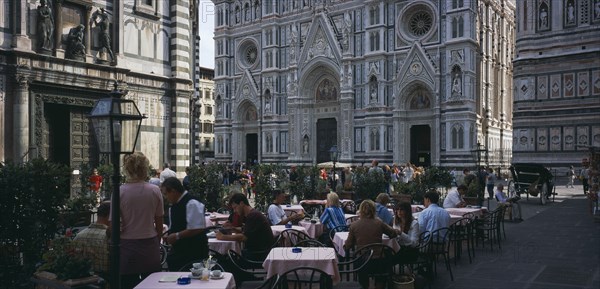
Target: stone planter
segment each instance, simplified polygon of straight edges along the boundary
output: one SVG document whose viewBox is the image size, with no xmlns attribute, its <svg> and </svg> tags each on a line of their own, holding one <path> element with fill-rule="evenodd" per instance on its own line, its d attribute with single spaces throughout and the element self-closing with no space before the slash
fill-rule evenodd
<svg viewBox="0 0 600 289">
<path fill-rule="evenodd" d="M 80 278 L 74 279 L 62 280 L 58 280 L 56 275 L 50 272 L 43 271 L 34 273 L 34 276 L 30 279 L 33 284 L 35 289 L 68 289 L 85 288 L 86 285 L 98 284 L 100 280 L 99 276 L 94 275 L 87 277 Z"/>
<path fill-rule="evenodd" d="M 467 205 L 477 206 L 481 205 L 480 203 L 480 199 L 477 197 L 463 197 L 463 198 Z"/>
<path fill-rule="evenodd" d="M 396 203 L 406 202 L 411 203 L 413 198 L 412 195 L 408 194 L 391 194 L 390 197 L 396 201 Z"/>
</svg>

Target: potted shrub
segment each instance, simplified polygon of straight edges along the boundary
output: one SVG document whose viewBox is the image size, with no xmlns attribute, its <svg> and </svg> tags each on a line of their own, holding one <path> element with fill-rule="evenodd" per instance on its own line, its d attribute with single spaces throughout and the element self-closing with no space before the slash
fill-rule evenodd
<svg viewBox="0 0 600 289">
<path fill-rule="evenodd" d="M 85 257 L 81 249 L 69 238 L 62 237 L 52 240 L 48 251 L 42 255 L 43 262 L 31 280 L 39 288 L 72 288 L 87 284 L 94 284 L 99 282 L 99 277 L 89 274 L 92 267 L 92 261 Z"/>
</svg>

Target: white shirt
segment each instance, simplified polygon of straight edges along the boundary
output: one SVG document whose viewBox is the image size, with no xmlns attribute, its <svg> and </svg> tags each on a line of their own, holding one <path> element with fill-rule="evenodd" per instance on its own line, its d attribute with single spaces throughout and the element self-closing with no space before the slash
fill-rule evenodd
<svg viewBox="0 0 600 289">
<path fill-rule="evenodd" d="M 205 205 L 195 199 L 191 199 L 186 205 L 186 220 L 187 224 L 186 229 L 199 229 L 206 228 L 205 213 Z M 189 192 L 185 191 L 179 199 L 178 202 Z M 169 219 L 172 220 L 171 215 L 171 208 L 169 208 Z M 173 227 L 169 223 L 169 228 Z"/>
<path fill-rule="evenodd" d="M 286 214 L 281 205 L 271 204 L 268 209 L 268 218 L 272 225 L 276 225 L 280 223 L 282 220 L 286 218 Z"/>
<path fill-rule="evenodd" d="M 398 243 L 402 246 L 406 246 L 415 247 L 418 245 L 419 241 L 419 225 L 417 219 L 413 219 L 410 226 L 409 231 L 408 233 L 403 233 L 402 228 L 401 229 L 400 224 L 394 224 L 393 228 L 401 231 L 397 238 Z"/>
<path fill-rule="evenodd" d="M 165 179 L 172 177 L 177 177 L 176 173 L 168 168 L 165 168 L 160 174 L 160 183 L 164 182 Z"/>
<path fill-rule="evenodd" d="M 445 208 L 456 208 L 459 203 L 463 202 L 463 200 L 459 193 L 455 188 L 454 190 L 450 191 L 444 201 L 443 206 Z"/>
</svg>

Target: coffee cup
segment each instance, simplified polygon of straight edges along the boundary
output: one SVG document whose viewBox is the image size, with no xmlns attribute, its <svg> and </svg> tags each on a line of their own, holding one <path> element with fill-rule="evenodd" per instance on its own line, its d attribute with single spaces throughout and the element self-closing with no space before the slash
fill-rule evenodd
<svg viewBox="0 0 600 289">
<path fill-rule="evenodd" d="M 202 273 L 203 269 L 201 268 L 191 268 L 190 270 L 192 274 L 194 277 L 198 277 L 202 275 Z"/>
<path fill-rule="evenodd" d="M 203 264 L 201 263 L 193 263 L 192 265 L 194 269 L 201 269 L 203 266 Z"/>
<path fill-rule="evenodd" d="M 213 270 L 211 273 L 211 275 L 215 278 L 220 278 L 222 274 L 222 271 L 220 270 Z"/>
</svg>

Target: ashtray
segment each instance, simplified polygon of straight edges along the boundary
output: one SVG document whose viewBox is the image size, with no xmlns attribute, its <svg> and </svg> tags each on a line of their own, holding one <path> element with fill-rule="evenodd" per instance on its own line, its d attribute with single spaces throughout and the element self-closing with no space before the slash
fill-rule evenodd
<svg viewBox="0 0 600 289">
<path fill-rule="evenodd" d="M 288 204 L 287 206 L 286 204 L 286 207 L 290 207 L 292 206 Z"/>
<path fill-rule="evenodd" d="M 292 228 L 292 224 L 285 224 L 285 226 L 284 224 L 285 228 L 289 229 Z"/>
<path fill-rule="evenodd" d="M 296 248 L 292 248 L 292 252 L 295 253 L 300 253 L 302 252 L 302 248 L 294 247 Z"/>
<path fill-rule="evenodd" d="M 186 276 L 182 276 L 177 279 L 177 284 L 182 285 L 186 285 L 191 283 L 191 278 Z"/>
<path fill-rule="evenodd" d="M 315 224 L 319 221 L 316 220 L 310 220 L 311 223 Z"/>
</svg>

